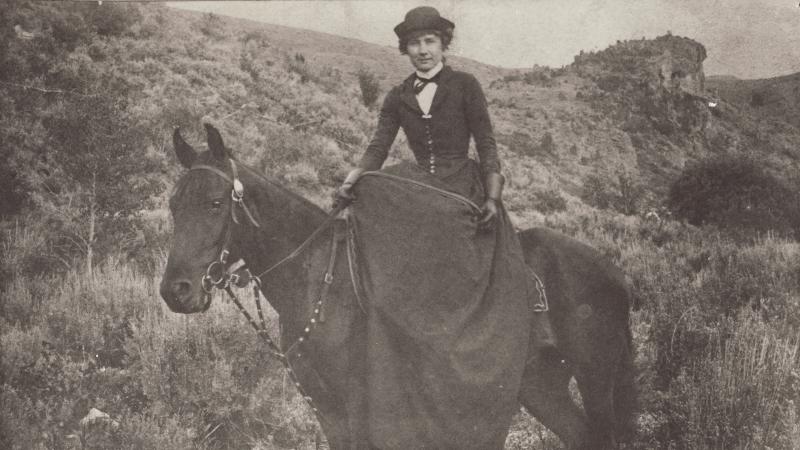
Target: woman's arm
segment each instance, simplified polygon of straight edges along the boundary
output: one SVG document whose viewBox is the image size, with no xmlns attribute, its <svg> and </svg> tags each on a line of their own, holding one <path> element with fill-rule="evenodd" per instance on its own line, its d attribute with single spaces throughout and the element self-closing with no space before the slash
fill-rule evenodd
<svg viewBox="0 0 800 450">
<path fill-rule="evenodd" d="M 341 186 L 333 192 L 334 207 L 345 206 L 354 200 L 352 189 L 363 172 L 380 169 L 385 161 L 392 144 L 400 127 L 397 105 L 398 107 L 399 94 L 396 87 L 386 95 L 381 109 L 377 128 L 357 167 L 350 171 Z"/>
<path fill-rule="evenodd" d="M 489 228 L 499 213 L 499 206 L 502 201 L 502 191 L 504 183 L 504 177 L 500 174 L 501 166 L 498 155 L 487 103 L 480 84 L 474 76 L 468 75 L 466 90 L 466 115 L 471 133 L 475 140 L 481 171 L 483 178 L 486 198 L 482 209 L 483 213 L 478 223 L 480 228 Z"/>
<path fill-rule="evenodd" d="M 364 170 L 379 170 L 382 166 L 388 155 L 390 149 L 398 132 L 400 125 L 398 110 L 399 102 L 399 95 L 398 88 L 395 88 L 386 95 L 381 109 L 377 128 L 373 136 L 358 165 L 358 167 Z"/>
<path fill-rule="evenodd" d="M 485 97 L 479 82 L 474 76 L 468 75 L 465 88 L 466 92 L 466 114 L 468 125 L 472 135 L 475 140 L 481 172 L 485 178 L 488 174 L 495 173 L 500 173 L 501 167 L 500 161 L 497 152 L 496 143 Z"/>
</svg>

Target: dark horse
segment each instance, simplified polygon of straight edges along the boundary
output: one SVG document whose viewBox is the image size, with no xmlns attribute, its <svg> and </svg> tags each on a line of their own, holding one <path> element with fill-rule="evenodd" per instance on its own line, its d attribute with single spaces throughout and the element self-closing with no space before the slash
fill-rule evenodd
<svg viewBox="0 0 800 450">
<path fill-rule="evenodd" d="M 519 233 L 526 261 L 547 286 L 551 319 L 557 342 L 556 348 L 531 345 L 519 399 L 520 404 L 572 449 L 615 449 L 621 433 L 630 429 L 635 401 L 629 311 L 630 294 L 622 273 L 591 248 L 562 234 L 536 227 Z M 244 188 L 247 213 L 232 201 L 232 156 L 217 130 L 206 124 L 209 150 L 198 154 L 175 130 L 173 138 L 177 156 L 182 165 L 191 169 L 178 182 L 169 204 L 175 224 L 172 246 L 160 291 L 171 311 L 188 314 L 206 311 L 212 299 L 203 289 L 201 278 L 226 244 L 230 251 L 229 262 L 243 259 L 252 272 L 258 274 L 292 252 L 328 218 L 325 212 L 305 199 L 239 163 L 238 176 Z M 346 255 L 336 264 L 325 310 L 325 322 L 318 325 L 303 345 L 302 360 L 293 364 L 307 394 L 313 398 L 331 449 L 372 448 L 364 435 L 365 408 L 364 359 L 365 320 L 352 286 Z M 314 309 L 322 278 L 328 265 L 332 230 L 326 230 L 299 256 L 263 278 L 262 291 L 280 317 L 281 343 L 296 343 Z M 568 386 L 574 376 L 583 401 L 583 410 L 573 402 Z"/>
</svg>

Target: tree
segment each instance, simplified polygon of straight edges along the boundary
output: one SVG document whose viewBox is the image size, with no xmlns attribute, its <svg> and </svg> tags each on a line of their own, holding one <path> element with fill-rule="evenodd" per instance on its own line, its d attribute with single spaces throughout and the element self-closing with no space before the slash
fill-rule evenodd
<svg viewBox="0 0 800 450">
<path fill-rule="evenodd" d="M 41 237 L 63 262 L 70 262 L 78 255 L 84 256 L 86 268 L 90 271 L 99 253 L 125 248 L 138 228 L 139 213 L 159 186 L 152 175 L 155 161 L 145 155 L 146 137 L 140 122 L 129 109 L 128 101 L 134 97 L 123 76 L 94 62 L 87 52 L 90 42 L 123 33 L 140 17 L 136 8 L 128 5 L 66 5 L 18 0 L 0 10 L 0 118 L 0 155 L 5 159 L 0 174 L 4 197 L 0 204 L 2 215 L 28 213 L 47 222 L 50 234 Z M 21 24 L 25 29 L 42 30 L 36 39 L 25 41 L 13 37 L 13 24 Z"/>
<path fill-rule="evenodd" d="M 370 107 L 374 105 L 377 100 L 379 93 L 379 84 L 378 80 L 374 74 L 363 68 L 358 71 L 357 76 L 361 92 L 362 101 L 365 106 Z"/>
<path fill-rule="evenodd" d="M 137 228 L 140 211 L 147 207 L 147 199 L 158 190 L 158 184 L 151 175 L 156 167 L 139 146 L 144 139 L 142 131 L 131 122 L 124 96 L 98 95 L 75 97 L 62 101 L 59 108 L 51 111 L 46 123 L 50 131 L 51 145 L 49 155 L 52 159 L 53 169 L 51 186 L 39 196 L 39 204 L 48 214 L 68 249 L 80 252 L 85 258 L 86 271 L 91 273 L 97 250 L 124 247 L 126 241 Z"/>
<path fill-rule="evenodd" d="M 785 182 L 768 172 L 762 163 L 748 157 L 734 157 L 727 155 L 703 161 L 686 168 L 670 188 L 667 205 L 676 217 L 684 219 L 695 225 L 712 224 L 724 229 L 749 232 L 756 231 L 775 231 L 785 233 L 795 233 L 800 225 L 800 200 L 795 189 L 791 189 Z"/>
</svg>

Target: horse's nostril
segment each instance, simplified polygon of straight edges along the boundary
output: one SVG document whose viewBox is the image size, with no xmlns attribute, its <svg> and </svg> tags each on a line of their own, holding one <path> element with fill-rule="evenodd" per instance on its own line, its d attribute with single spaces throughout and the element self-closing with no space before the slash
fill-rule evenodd
<svg viewBox="0 0 800 450">
<path fill-rule="evenodd" d="M 181 281 L 176 281 L 171 284 L 171 290 L 173 295 L 179 298 L 181 298 L 189 294 L 191 290 L 191 283 L 185 280 L 179 280 Z"/>
</svg>

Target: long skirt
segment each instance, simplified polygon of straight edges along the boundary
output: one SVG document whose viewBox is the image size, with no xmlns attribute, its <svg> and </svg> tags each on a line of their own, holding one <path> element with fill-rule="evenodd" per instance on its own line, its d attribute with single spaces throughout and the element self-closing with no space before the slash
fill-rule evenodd
<svg viewBox="0 0 800 450">
<path fill-rule="evenodd" d="M 445 181 L 412 164 L 403 164 L 364 174 L 355 187 L 356 200 L 351 207 L 350 221 L 353 231 L 359 282 L 367 313 L 367 408 L 365 420 L 370 445 L 384 449 L 502 449 L 512 416 L 519 409 L 517 398 L 528 350 L 531 316 L 530 299 L 538 294 L 526 268 L 517 236 L 504 209 L 490 231 L 478 230 L 476 209 L 483 196 L 476 164 L 471 163 Z"/>
</svg>

